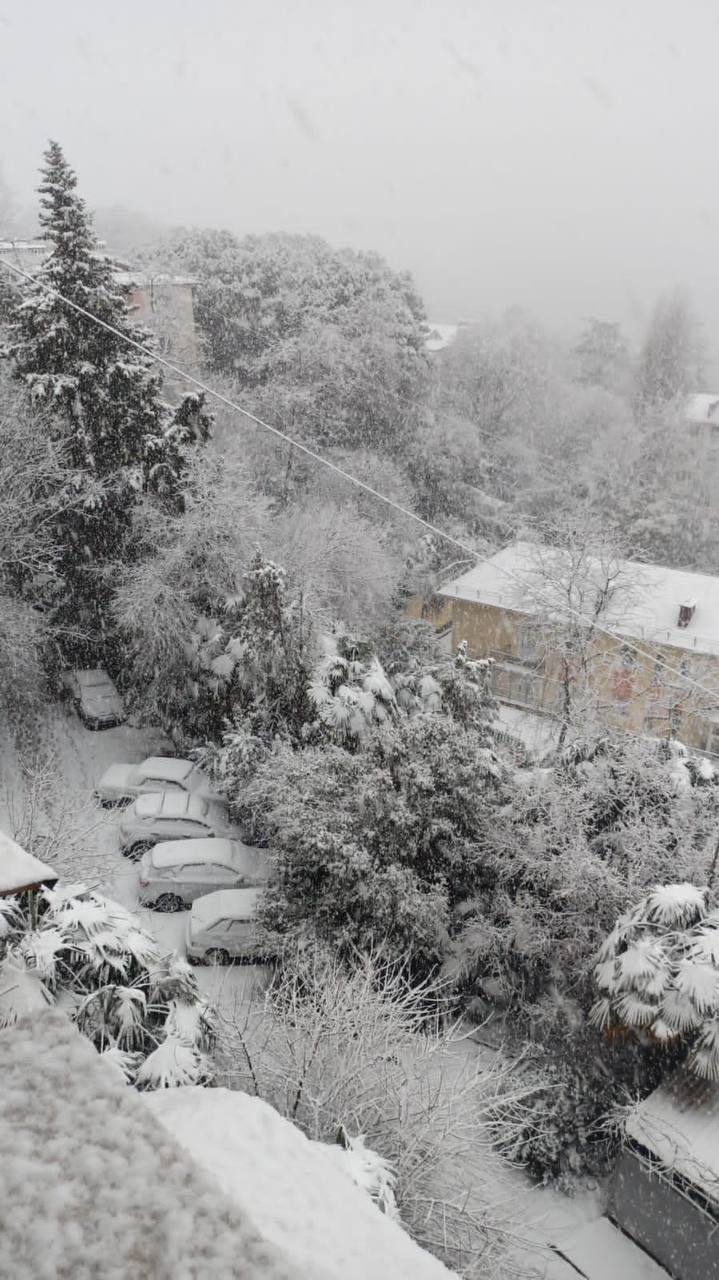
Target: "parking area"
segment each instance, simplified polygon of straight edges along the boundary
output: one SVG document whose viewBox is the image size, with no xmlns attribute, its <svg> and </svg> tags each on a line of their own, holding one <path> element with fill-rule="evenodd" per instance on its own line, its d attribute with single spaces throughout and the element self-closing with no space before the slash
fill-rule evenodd
<svg viewBox="0 0 719 1280">
<path fill-rule="evenodd" d="M 8 728 L 0 731 L 0 827 L 25 845 L 42 848 L 42 857 L 58 868 L 65 883 L 86 883 L 139 915 L 144 927 L 165 947 L 185 956 L 186 911 L 160 913 L 141 907 L 138 902 L 139 866 L 123 857 L 118 844 L 119 810 L 99 807 L 91 796 L 103 772 L 114 763 L 136 763 L 150 755 L 175 754 L 172 744 L 160 734 L 126 724 L 95 731 L 87 729 L 66 703 L 48 707 L 38 728 L 37 746 L 23 752 L 13 743 Z M 260 998 L 269 974 L 263 966 L 238 964 L 225 967 L 198 966 L 195 970 L 201 990 L 228 1013 Z"/>
</svg>

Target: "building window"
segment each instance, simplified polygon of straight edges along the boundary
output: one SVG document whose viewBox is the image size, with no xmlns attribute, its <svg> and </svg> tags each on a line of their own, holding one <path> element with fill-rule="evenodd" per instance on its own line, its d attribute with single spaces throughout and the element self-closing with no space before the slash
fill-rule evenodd
<svg viewBox="0 0 719 1280">
<path fill-rule="evenodd" d="M 636 655 L 632 647 L 627 645 L 622 645 L 620 652 L 620 658 L 622 667 L 629 669 L 634 669 L 636 666 Z"/>
<path fill-rule="evenodd" d="M 518 655 L 521 661 L 530 662 L 536 661 L 539 656 L 539 645 L 540 633 L 539 628 L 535 625 L 529 624 L 525 624 L 520 626 L 518 634 Z"/>
</svg>

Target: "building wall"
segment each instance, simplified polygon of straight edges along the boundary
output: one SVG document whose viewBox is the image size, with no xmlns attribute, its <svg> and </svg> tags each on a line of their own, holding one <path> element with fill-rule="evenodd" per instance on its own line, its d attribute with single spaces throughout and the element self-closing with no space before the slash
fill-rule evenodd
<svg viewBox="0 0 719 1280">
<path fill-rule="evenodd" d="M 719 1222 L 665 1176 L 660 1175 L 626 1149 L 620 1158 L 613 1177 L 610 1195 L 610 1216 L 625 1232 L 666 1268 L 673 1280 L 719 1280 Z"/>
<path fill-rule="evenodd" d="M 452 623 L 453 613 L 453 601 L 445 597 L 416 594 L 410 597 L 405 606 L 405 616 L 412 620 L 425 621 L 434 626 L 437 631 L 441 631 Z"/>
<path fill-rule="evenodd" d="M 189 283 L 161 276 L 148 278 L 146 283 L 136 285 L 131 289 L 128 300 L 133 309 L 132 316 L 135 321 L 151 330 L 158 340 L 160 353 L 183 364 L 196 365 L 198 358 L 198 351 L 193 302 L 193 286 Z"/>
<path fill-rule="evenodd" d="M 719 723 L 715 726 L 706 714 L 719 705 L 719 658 L 642 640 L 637 643 L 641 656 L 615 638 L 598 633 L 588 651 L 587 691 L 602 723 L 634 733 L 657 737 L 677 736 L 690 747 L 719 755 Z M 447 599 L 451 608 L 453 649 L 466 640 L 470 657 L 495 659 L 492 682 L 497 697 L 508 703 L 553 714 L 562 713 L 562 665 L 549 629 L 543 629 L 536 616 L 477 602 Z M 716 699 L 691 689 L 680 676 L 687 675 L 710 689 L 717 689 Z M 582 698 L 580 671 L 572 685 L 574 698 Z M 657 660 L 676 670 L 676 676 L 657 664 Z"/>
</svg>

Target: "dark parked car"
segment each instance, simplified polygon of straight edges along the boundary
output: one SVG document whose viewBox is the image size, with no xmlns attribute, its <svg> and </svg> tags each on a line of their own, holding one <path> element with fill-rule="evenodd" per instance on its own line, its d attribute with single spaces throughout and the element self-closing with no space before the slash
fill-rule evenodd
<svg viewBox="0 0 719 1280">
<path fill-rule="evenodd" d="M 68 671 L 63 677 L 63 683 L 69 694 L 79 717 L 89 729 L 98 729 L 111 727 L 124 722 L 126 717 L 122 701 L 113 683 L 105 671 L 100 668 Z"/>
</svg>

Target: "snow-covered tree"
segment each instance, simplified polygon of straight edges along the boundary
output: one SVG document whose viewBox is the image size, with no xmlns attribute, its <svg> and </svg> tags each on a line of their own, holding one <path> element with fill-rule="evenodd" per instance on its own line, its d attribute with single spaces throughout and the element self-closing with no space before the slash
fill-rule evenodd
<svg viewBox="0 0 719 1280">
<path fill-rule="evenodd" d="M 102 571 L 114 562 L 133 557 L 132 514 L 140 494 L 151 493 L 174 509 L 181 507 L 181 485 L 186 444 L 207 434 L 209 422 L 200 397 L 192 394 L 174 411 L 161 399 L 161 381 L 148 358 L 127 344 L 125 337 L 147 341 L 147 336 L 132 325 L 124 298 L 114 282 L 111 263 L 99 252 L 85 203 L 76 193 L 77 179 L 57 142 L 49 143 L 40 185 L 42 231 L 54 247 L 34 280 L 23 289 L 12 316 L 7 350 L 14 373 L 26 386 L 37 409 L 43 411 L 51 439 L 63 449 L 70 474 L 56 494 L 57 510 L 53 524 L 58 551 L 58 590 L 49 599 L 58 617 L 83 621 L 96 644 L 102 642 L 108 619 L 109 585 Z"/>
<path fill-rule="evenodd" d="M 43 659 L 47 657 L 54 635 L 48 619 L 37 607 L 38 598 L 56 578 L 56 552 L 51 522 L 56 510 L 54 496 L 67 477 L 63 456 L 47 437 L 41 417 L 30 408 L 24 395 L 5 378 L 0 376 L 0 436 L 3 446 L 0 458 L 0 703 L 13 710 L 13 719 L 19 728 L 19 707 L 38 702 L 44 686 Z"/>
<path fill-rule="evenodd" d="M 196 980 L 187 964 L 173 953 L 164 954 L 131 913 L 102 895 L 78 885 L 44 890 L 29 898 L 0 898 L 0 1025 L 8 1025 L 25 1014 L 53 1005 L 63 1010 L 129 1084 L 145 1089 L 205 1083 L 213 1076 L 208 1054 L 214 1035 L 210 1011 L 199 995 Z"/>
<path fill-rule="evenodd" d="M 637 396 L 640 410 L 663 405 L 687 394 L 701 386 L 701 344 L 699 327 L 687 296 L 679 289 L 672 294 L 661 298 L 654 309 L 639 360 Z"/>
<path fill-rule="evenodd" d="M 373 646 L 341 633 L 323 635 L 320 639 L 322 653 L 312 672 L 309 693 L 320 722 L 334 740 L 346 745 L 358 744 L 372 725 L 383 723 L 396 712 L 395 696 L 391 684 L 372 650 Z"/>
<path fill-rule="evenodd" d="M 690 1048 L 688 1066 L 704 1079 L 719 1080 L 719 905 L 709 890 L 690 883 L 656 885 L 634 908 L 620 916 L 600 950 L 594 977 L 602 994 L 592 1009 L 592 1020 L 602 1029 L 624 1028 L 659 1045 L 685 1044 Z"/>
<path fill-rule="evenodd" d="M 606 391 L 623 393 L 627 389 L 630 370 L 630 356 L 627 342 L 618 323 L 601 320 L 591 316 L 585 322 L 583 331 L 572 352 L 578 381 L 587 386 L 603 387 Z"/>
<path fill-rule="evenodd" d="M 333 249 L 318 237 L 276 233 L 239 239 L 227 231 L 197 231 L 177 237 L 174 243 L 159 248 L 157 262 L 174 263 L 198 278 L 196 315 L 205 340 L 206 359 L 212 368 L 236 379 L 259 412 L 325 447 L 372 447 L 384 453 L 397 446 L 413 429 L 418 413 L 408 401 L 418 400 L 428 372 L 423 349 L 423 306 L 408 275 L 394 272 L 377 254 Z"/>
</svg>

